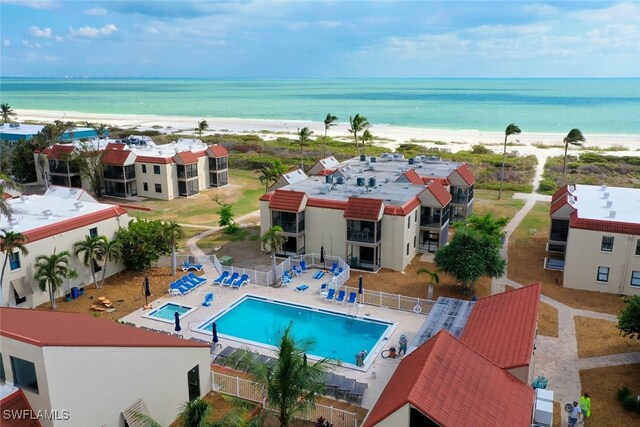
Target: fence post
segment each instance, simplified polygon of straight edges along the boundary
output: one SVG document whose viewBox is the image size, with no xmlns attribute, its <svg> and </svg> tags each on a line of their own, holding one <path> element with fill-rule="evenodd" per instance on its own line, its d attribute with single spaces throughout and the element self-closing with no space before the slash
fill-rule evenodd
<svg viewBox="0 0 640 427">
<path fill-rule="evenodd" d="M 239 381 L 240 381 L 239 377 L 236 377 L 236 397 L 240 397 L 240 393 L 239 391 L 240 385 Z"/>
<path fill-rule="evenodd" d="M 382 307 L 382 293 L 380 290 L 379 295 L 379 307 Z"/>
<path fill-rule="evenodd" d="M 401 302 L 400 294 L 398 294 L 398 310 L 400 310 Z"/>
<path fill-rule="evenodd" d="M 332 424 L 333 424 L 333 408 L 334 410 L 333 406 L 330 406 L 330 414 L 329 412 L 330 418 L 329 422 Z"/>
</svg>

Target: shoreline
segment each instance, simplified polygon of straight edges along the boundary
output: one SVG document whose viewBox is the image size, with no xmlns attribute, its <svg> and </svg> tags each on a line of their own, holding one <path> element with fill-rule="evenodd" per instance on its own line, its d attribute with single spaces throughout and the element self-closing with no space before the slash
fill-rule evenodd
<svg viewBox="0 0 640 427">
<path fill-rule="evenodd" d="M 206 120 L 210 127 L 202 135 L 212 135 L 216 133 L 243 134 L 256 134 L 268 140 L 286 134 L 294 136 L 299 128 L 307 126 L 317 136 L 324 136 L 324 124 L 321 122 L 290 120 L 220 118 L 144 115 L 112 114 L 70 112 L 51 110 L 35 110 L 15 109 L 17 122 L 27 120 L 45 122 L 56 120 L 86 121 L 96 123 L 103 123 L 113 126 L 142 130 L 157 130 L 164 133 L 187 133 L 194 134 L 198 121 Z M 413 143 L 431 147 L 445 148 L 453 152 L 467 149 L 476 144 L 483 144 L 497 152 L 501 152 L 504 141 L 504 132 L 463 129 L 442 129 L 407 127 L 371 124 L 370 131 L 374 135 L 377 144 L 393 149 L 404 143 Z M 509 142 L 518 145 L 508 146 L 508 151 L 517 151 L 522 154 L 532 154 L 542 157 L 563 152 L 563 139 L 566 134 L 554 133 L 529 133 L 524 130 L 522 134 L 509 136 Z M 640 135 L 586 134 L 585 146 L 607 148 L 615 146 L 625 146 L 627 150 L 605 152 L 614 155 L 640 155 Z M 348 132 L 349 123 L 340 122 L 329 129 L 328 135 L 337 138 L 351 138 Z M 555 147 L 549 148 L 537 148 L 532 144 L 541 144 Z M 584 151 L 570 147 L 570 152 Z M 447 143 L 445 145 L 435 144 L 435 141 Z"/>
</svg>

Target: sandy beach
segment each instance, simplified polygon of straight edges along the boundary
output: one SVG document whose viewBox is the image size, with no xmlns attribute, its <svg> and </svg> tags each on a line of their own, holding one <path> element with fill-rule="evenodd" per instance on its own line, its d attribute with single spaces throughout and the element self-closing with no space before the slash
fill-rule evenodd
<svg viewBox="0 0 640 427">
<path fill-rule="evenodd" d="M 165 116 L 104 114 L 42 110 L 29 110 L 15 109 L 19 121 L 31 120 L 41 122 L 49 122 L 55 120 L 69 120 L 77 122 L 103 123 L 114 126 L 141 130 L 154 129 L 166 133 L 195 134 L 194 128 L 200 120 L 206 119 L 210 128 L 202 134 L 209 135 L 217 133 L 244 134 L 257 134 L 266 139 L 273 139 L 284 134 L 294 135 L 299 128 L 308 127 L 317 135 L 324 135 L 324 124 L 320 122 L 285 120 L 274 120 Z M 378 143 L 392 150 L 400 144 L 412 142 L 430 147 L 445 148 L 453 152 L 469 149 L 472 145 L 482 144 L 497 152 L 501 151 L 505 133 L 488 131 L 435 129 L 387 126 L 373 123 L 370 129 L 375 138 L 382 138 Z M 521 134 L 511 136 L 508 141 L 518 145 L 508 148 L 508 151 L 516 151 L 524 155 L 532 154 L 542 158 L 563 153 L 561 146 L 565 134 L 553 133 L 529 133 L 525 131 Z M 612 155 L 640 155 L 640 135 L 599 135 L 585 134 L 587 147 L 625 147 L 626 150 L 606 152 Z M 328 136 L 349 138 L 348 123 L 341 122 L 329 129 Z M 532 144 L 542 144 L 559 148 L 536 148 Z M 444 145 L 434 144 L 434 140 L 448 143 Z M 570 147 L 570 151 L 575 151 L 575 147 Z"/>
</svg>

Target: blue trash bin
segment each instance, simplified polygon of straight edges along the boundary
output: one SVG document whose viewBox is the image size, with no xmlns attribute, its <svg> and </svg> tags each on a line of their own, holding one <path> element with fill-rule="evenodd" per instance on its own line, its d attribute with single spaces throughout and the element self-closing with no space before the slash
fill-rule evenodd
<svg viewBox="0 0 640 427">
<path fill-rule="evenodd" d="M 77 287 L 72 287 L 71 290 L 71 295 L 72 299 L 75 299 L 79 297 L 79 288 Z"/>
</svg>

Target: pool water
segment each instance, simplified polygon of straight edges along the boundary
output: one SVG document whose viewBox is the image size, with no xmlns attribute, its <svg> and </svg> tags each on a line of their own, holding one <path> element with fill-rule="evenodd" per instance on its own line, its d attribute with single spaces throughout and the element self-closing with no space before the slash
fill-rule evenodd
<svg viewBox="0 0 640 427">
<path fill-rule="evenodd" d="M 226 311 L 206 321 L 197 329 L 211 331 L 211 323 L 216 322 L 218 333 L 271 346 L 276 346 L 285 328 L 293 321 L 293 335 L 297 340 L 312 338 L 314 342 L 309 353 L 315 356 L 338 360 L 348 364 L 355 364 L 355 354 L 364 349 L 370 355 L 394 323 L 377 320 L 367 320 L 350 317 L 343 314 L 275 301 L 270 301 L 250 296 L 246 296 Z"/>
<path fill-rule="evenodd" d="M 193 307 L 183 306 L 171 303 L 168 303 L 149 313 L 147 316 L 161 319 L 173 321 L 175 320 L 175 312 L 179 312 L 180 318 L 182 318 L 184 314 L 190 311 Z"/>
</svg>

